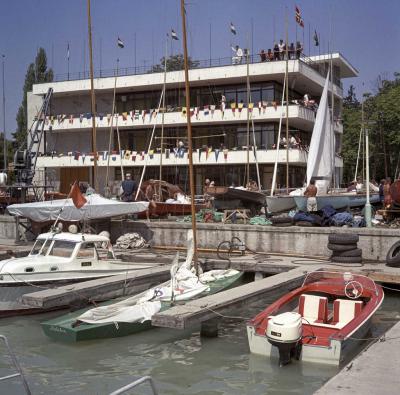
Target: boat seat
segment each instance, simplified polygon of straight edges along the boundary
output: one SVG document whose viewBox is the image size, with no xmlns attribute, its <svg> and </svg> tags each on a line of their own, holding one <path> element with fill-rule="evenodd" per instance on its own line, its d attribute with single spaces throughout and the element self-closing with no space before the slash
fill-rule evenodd
<svg viewBox="0 0 400 395">
<path fill-rule="evenodd" d="M 336 299 L 333 304 L 333 315 L 332 324 L 334 325 L 339 324 L 340 326 L 344 326 L 354 319 L 357 315 L 361 313 L 363 305 L 362 301 L 351 300 L 345 299 Z"/>
<path fill-rule="evenodd" d="M 327 297 L 306 294 L 302 294 L 299 299 L 299 313 L 304 319 L 310 323 L 326 323 L 328 316 L 328 301 Z"/>
</svg>

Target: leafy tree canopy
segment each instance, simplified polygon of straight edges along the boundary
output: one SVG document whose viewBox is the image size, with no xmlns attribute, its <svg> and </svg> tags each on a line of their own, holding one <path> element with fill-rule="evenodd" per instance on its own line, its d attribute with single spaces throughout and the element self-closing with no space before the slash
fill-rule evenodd
<svg viewBox="0 0 400 395">
<path fill-rule="evenodd" d="M 15 133 L 12 134 L 15 141 L 15 145 L 19 147 L 26 142 L 27 132 L 28 128 L 27 121 L 27 93 L 32 90 L 33 84 L 52 81 L 54 76 L 53 70 L 47 68 L 47 58 L 45 50 L 43 48 L 39 48 L 34 62 L 29 65 L 25 76 L 25 80 L 23 88 L 23 96 L 21 105 L 18 110 L 16 115 L 17 129 Z"/>
<path fill-rule="evenodd" d="M 183 70 L 184 68 L 184 57 L 181 53 L 176 55 L 170 56 L 167 60 L 166 64 L 167 68 L 167 71 L 174 71 Z M 153 66 L 150 72 L 154 73 L 155 72 L 164 72 L 165 57 L 164 57 L 160 59 L 160 64 L 156 65 Z M 188 60 L 188 64 L 189 68 L 195 68 L 199 66 L 199 61 L 196 61 L 192 60 L 189 56 Z"/>
</svg>

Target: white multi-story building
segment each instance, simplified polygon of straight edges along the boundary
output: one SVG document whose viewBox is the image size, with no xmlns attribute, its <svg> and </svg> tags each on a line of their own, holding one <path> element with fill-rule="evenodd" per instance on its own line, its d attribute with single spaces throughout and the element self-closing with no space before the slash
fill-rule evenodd
<svg viewBox="0 0 400 395">
<path fill-rule="evenodd" d="M 251 102 L 247 110 L 246 64 L 231 65 L 229 60 L 210 61 L 209 66 L 200 63 L 190 70 L 191 104 L 196 185 L 200 191 L 205 177 L 214 180 L 217 185 L 243 184 L 246 175 L 247 155 L 247 111 L 249 111 L 250 125 L 254 124 L 256 151 L 263 189 L 270 189 L 276 153 L 274 149 L 282 110 L 282 133 L 285 134 L 286 106 L 281 106 L 283 84 L 286 67 L 286 61 L 252 62 L 249 66 Z M 186 150 L 178 150 L 179 142 L 186 142 L 184 71 L 171 71 L 166 74 L 166 110 L 164 118 L 164 141 L 162 153 L 160 142 L 162 111 L 157 112 L 164 79 L 164 73 L 122 69 L 116 81 L 116 103 L 117 113 L 112 123 L 111 114 L 115 79 L 110 71 L 108 76 L 96 76 L 95 81 L 98 175 L 101 193 L 105 186 L 107 172 L 112 185 L 121 180 L 121 166 L 138 180 L 145 162 L 147 166 L 145 179 L 159 178 L 161 154 L 163 179 L 187 189 L 188 159 Z M 59 185 L 60 192 L 67 192 L 73 180 L 92 182 L 90 170 L 94 163 L 91 136 L 92 124 L 90 100 L 90 81 L 85 74 L 72 79 L 34 85 L 28 96 L 28 124 L 32 123 L 49 87 L 53 88 L 50 116 L 45 121 L 45 134 L 37 161 L 37 169 L 46 170 L 47 178 Z M 322 55 L 310 58 L 288 60 L 289 98 L 289 134 L 299 140 L 301 145 L 289 148 L 289 171 L 290 187 L 303 185 L 306 171 L 307 153 L 315 118 L 315 107 L 304 105 L 303 98 L 306 94 L 318 104 L 321 95 L 331 56 Z M 341 113 L 343 93 L 341 79 L 357 76 L 357 70 L 338 52 L 332 55 L 333 68 L 334 126 L 336 141 L 336 181 L 340 182 L 343 164 L 340 155 L 342 132 Z M 284 186 L 286 178 L 286 149 L 281 149 L 278 161 L 278 186 Z M 253 136 L 251 132 L 250 170 L 252 178 L 256 179 Z M 111 155 L 108 159 L 111 123 L 115 126 L 111 138 Z M 149 151 L 149 140 L 155 124 L 155 138 Z M 221 108 L 222 94 L 226 99 L 225 112 Z M 117 137 L 116 125 L 119 131 L 120 144 Z"/>
</svg>

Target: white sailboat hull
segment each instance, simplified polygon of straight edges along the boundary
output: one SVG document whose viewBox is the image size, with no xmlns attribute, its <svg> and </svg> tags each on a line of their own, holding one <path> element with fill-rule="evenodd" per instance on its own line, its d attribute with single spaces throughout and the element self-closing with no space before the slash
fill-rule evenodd
<svg viewBox="0 0 400 395">
<path fill-rule="evenodd" d="M 294 197 L 292 196 L 267 196 L 266 199 L 267 204 L 267 208 L 270 213 L 276 213 L 288 211 L 296 207 L 296 203 Z"/>
</svg>

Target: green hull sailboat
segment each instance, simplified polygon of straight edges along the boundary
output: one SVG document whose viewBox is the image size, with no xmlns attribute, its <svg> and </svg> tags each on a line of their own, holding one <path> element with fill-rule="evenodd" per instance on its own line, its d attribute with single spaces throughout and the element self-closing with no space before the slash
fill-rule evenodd
<svg viewBox="0 0 400 395">
<path fill-rule="evenodd" d="M 40 323 L 45 334 L 56 341 L 73 342 L 106 338 L 121 337 L 137 333 L 152 328 L 151 321 L 151 317 L 141 322 L 112 321 L 99 323 L 89 323 L 78 320 L 84 313 L 90 310 L 90 308 L 85 308 L 42 323 Z M 237 271 L 231 270 L 228 276 L 223 276 L 207 283 L 208 287 L 203 291 L 194 297 L 186 300 L 190 300 L 223 291 L 240 283 L 243 273 Z M 161 308 L 157 311 L 163 311 L 171 307 L 175 304 L 183 303 L 186 301 L 180 301 L 178 297 L 175 302 L 171 304 L 171 300 L 165 300 L 161 301 Z M 108 301 L 100 306 L 111 306 L 115 301 Z M 144 294 L 143 293 L 133 298 L 138 299 Z M 153 288 L 156 290 L 160 288 Z"/>
</svg>

